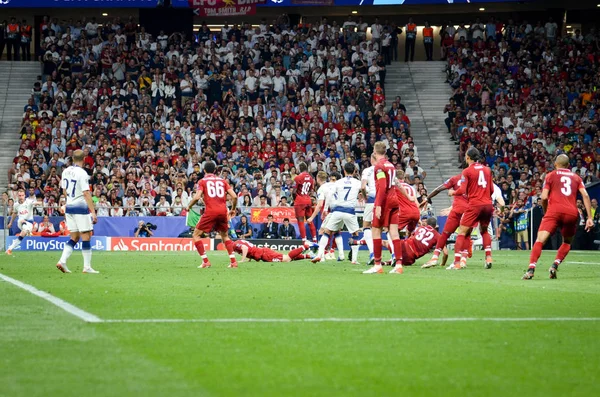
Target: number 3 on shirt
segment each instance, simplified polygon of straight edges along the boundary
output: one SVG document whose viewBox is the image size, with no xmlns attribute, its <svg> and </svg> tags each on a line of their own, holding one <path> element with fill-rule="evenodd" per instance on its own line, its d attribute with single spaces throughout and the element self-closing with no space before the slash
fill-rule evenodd
<svg viewBox="0 0 600 397">
<path fill-rule="evenodd" d="M 570 196 L 572 192 L 571 184 L 571 180 L 568 176 L 564 176 L 560 178 L 560 180 L 563 185 L 561 188 L 561 192 L 566 196 Z"/>
<path fill-rule="evenodd" d="M 206 183 L 208 196 L 212 198 L 219 198 L 224 197 L 225 193 L 225 188 L 223 182 L 219 181 L 207 181 Z"/>
<path fill-rule="evenodd" d="M 432 239 L 433 239 L 434 235 L 431 231 L 427 231 L 426 229 L 422 228 L 421 227 L 415 235 L 415 239 L 423 244 L 427 246 Z"/>
<path fill-rule="evenodd" d="M 485 189 L 487 186 L 487 182 L 485 178 L 484 172 L 483 171 L 479 171 L 478 184 L 478 185 L 483 187 Z"/>
</svg>

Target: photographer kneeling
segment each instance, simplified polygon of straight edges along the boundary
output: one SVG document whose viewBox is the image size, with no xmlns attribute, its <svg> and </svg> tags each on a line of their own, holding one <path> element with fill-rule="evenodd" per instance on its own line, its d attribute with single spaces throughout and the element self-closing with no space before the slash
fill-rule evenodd
<svg viewBox="0 0 600 397">
<path fill-rule="evenodd" d="M 144 221 L 139 221 L 138 226 L 134 234 L 134 237 L 152 237 L 153 235 L 153 230 L 156 230 L 156 226 L 150 223 L 144 223 Z"/>
</svg>

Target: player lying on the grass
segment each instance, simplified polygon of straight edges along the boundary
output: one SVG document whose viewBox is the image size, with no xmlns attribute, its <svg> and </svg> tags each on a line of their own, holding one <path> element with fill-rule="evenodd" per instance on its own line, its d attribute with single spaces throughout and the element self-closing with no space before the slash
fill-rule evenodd
<svg viewBox="0 0 600 397">
<path fill-rule="evenodd" d="M 342 177 L 339 173 L 335 172 L 329 175 L 329 183 L 327 180 L 327 173 L 320 171 L 317 175 L 317 183 L 320 187 L 317 191 L 317 203 L 311 216 L 305 222 L 311 225 L 318 214 L 321 216 L 321 227 L 318 232 L 322 236 L 324 232 L 323 226 L 331 215 L 330 211 L 330 206 L 333 199 L 333 192 L 332 194 L 334 183 Z M 338 260 L 343 260 L 343 241 L 341 236 L 338 232 L 336 236 L 330 236 L 328 244 L 332 245 L 332 241 L 337 240 L 337 247 L 340 255 Z M 325 253 L 320 259 L 333 259 L 336 257 L 328 258 Z M 324 252 L 328 252 L 327 248 Z"/>
<path fill-rule="evenodd" d="M 245 262 L 251 260 L 267 262 L 289 262 L 293 261 L 313 258 L 313 254 L 303 254 L 304 251 L 313 247 L 315 243 L 311 243 L 305 240 L 303 246 L 293 249 L 286 254 L 282 254 L 267 247 L 258 247 L 246 240 L 238 240 L 233 243 L 233 250 L 241 256 L 240 262 Z"/>
<path fill-rule="evenodd" d="M 563 262 L 570 250 L 572 241 L 579 222 L 579 212 L 576 205 L 578 192 L 581 194 L 587 215 L 585 228 L 588 232 L 594 228 L 590 197 L 587 192 L 580 176 L 569 170 L 569 156 L 562 154 L 555 159 L 555 170 L 546 175 L 541 196 L 544 215 L 540 224 L 536 241 L 531 251 L 529 268 L 522 279 L 529 280 L 533 278 L 537 262 L 541 254 L 543 246 L 549 237 L 560 227 L 563 241 L 549 270 L 550 279 L 556 279 L 559 265 Z"/>
<path fill-rule="evenodd" d="M 56 266 L 62 273 L 70 273 L 67 266 L 67 262 L 75 246 L 81 237 L 82 243 L 83 273 L 94 274 L 100 273 L 91 267 L 92 252 L 90 240 L 92 236 L 93 226 L 97 221 L 95 207 L 90 190 L 89 181 L 89 176 L 83 168 L 85 153 L 81 150 L 76 150 L 72 156 L 73 164 L 63 171 L 61 179 L 61 186 L 67 198 L 65 210 L 65 220 L 70 233 L 70 240 L 64 245 L 63 252 L 59 261 Z"/>
<path fill-rule="evenodd" d="M 17 219 L 17 225 L 20 231 L 18 236 L 8 248 L 5 253 L 8 255 L 12 255 L 12 250 L 19 247 L 24 238 L 32 234 L 34 221 L 33 214 L 33 207 L 41 205 L 33 196 L 26 199 L 25 190 L 19 189 L 17 193 L 17 201 L 14 205 L 10 220 L 7 227 L 10 230 L 16 217 Z"/>
<path fill-rule="evenodd" d="M 358 220 L 355 212 L 358 202 L 358 198 L 361 188 L 361 182 L 354 178 L 356 170 L 354 163 L 349 162 L 344 165 L 344 171 L 345 177 L 338 180 L 334 183 L 331 192 L 332 201 L 330 205 L 331 212 L 326 218 L 322 226 L 323 234 L 319 241 L 319 252 L 312 262 L 320 262 L 323 256 L 331 234 L 341 231 L 343 226 L 345 225 L 349 233 L 356 236 L 359 229 Z M 352 248 L 352 263 L 357 263 L 358 251 L 358 246 Z M 340 254 L 340 258 L 344 260 L 341 235 L 337 243 Z"/>
</svg>

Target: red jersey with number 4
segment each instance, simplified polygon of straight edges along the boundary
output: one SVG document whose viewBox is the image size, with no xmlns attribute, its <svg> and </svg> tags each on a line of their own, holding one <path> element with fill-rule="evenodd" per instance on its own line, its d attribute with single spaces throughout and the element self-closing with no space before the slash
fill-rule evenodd
<svg viewBox="0 0 600 397">
<path fill-rule="evenodd" d="M 198 190 L 203 193 L 203 199 L 205 206 L 205 213 L 227 213 L 227 193 L 230 187 L 227 181 L 213 174 L 208 174 L 198 182 Z"/>
<path fill-rule="evenodd" d="M 573 215 L 578 215 L 578 210 L 576 206 L 577 194 L 579 190 L 584 187 L 582 179 L 576 174 L 566 169 L 558 169 L 547 174 L 543 188 L 549 190 L 549 194 L 548 213 L 563 213 Z"/>
<path fill-rule="evenodd" d="M 454 196 L 452 207 L 453 210 L 458 213 L 464 213 L 468 206 L 468 200 L 465 194 L 458 196 Z M 442 185 L 447 189 L 458 190 L 461 184 L 462 175 L 458 174 L 445 181 Z"/>
<path fill-rule="evenodd" d="M 245 240 L 238 240 L 234 242 L 233 248 L 234 252 L 235 252 L 241 255 L 243 254 L 243 247 L 247 247 L 248 251 L 246 257 L 250 259 L 257 260 L 257 261 L 261 259 L 259 253 L 260 249 L 253 244 Z"/>
<path fill-rule="evenodd" d="M 390 162 L 385 159 L 381 159 L 374 165 L 374 171 L 376 186 L 375 206 L 379 206 L 389 208 L 395 208 L 399 207 L 399 204 L 395 188 L 396 173 L 395 166 Z"/>
<path fill-rule="evenodd" d="M 468 206 L 477 206 L 492 205 L 492 195 L 494 191 L 494 187 L 490 168 L 479 163 L 473 163 L 463 171 L 460 185 L 455 195 L 456 196 L 466 194 L 468 198 Z"/>
<path fill-rule="evenodd" d="M 294 202 L 295 205 L 300 204 L 310 205 L 312 202 L 310 194 L 312 191 L 315 183 L 313 177 L 307 172 L 303 172 L 298 175 L 294 179 L 296 186 L 296 196 Z"/>
<path fill-rule="evenodd" d="M 421 226 L 417 227 L 411 237 L 407 240 L 412 248 L 416 257 L 420 258 L 424 256 L 428 253 L 435 247 L 440 236 L 439 232 L 430 226 Z"/>
</svg>

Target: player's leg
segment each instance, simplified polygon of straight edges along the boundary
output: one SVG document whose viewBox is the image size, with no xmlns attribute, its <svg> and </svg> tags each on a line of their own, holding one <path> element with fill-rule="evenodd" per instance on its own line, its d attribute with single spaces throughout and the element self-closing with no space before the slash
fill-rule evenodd
<svg viewBox="0 0 600 397">
<path fill-rule="evenodd" d="M 321 227 L 322 233 L 318 243 L 319 247 L 317 254 L 313 259 L 312 262 L 315 263 L 322 261 L 325 256 L 325 251 L 329 242 L 332 231 L 330 229 L 330 222 L 332 214 L 328 214 L 323 222 Z"/>
<path fill-rule="evenodd" d="M 64 273 L 71 273 L 67 266 L 67 262 L 80 238 L 80 233 L 77 231 L 71 231 L 69 241 L 64 245 L 63 250 L 61 257 L 56 265 L 57 269 Z"/>
<path fill-rule="evenodd" d="M 388 233 L 389 238 L 391 238 L 392 242 L 393 252 L 395 256 L 395 259 L 393 272 L 400 274 L 403 272 L 402 263 L 403 255 L 402 246 L 402 242 L 400 239 L 399 231 L 400 231 L 398 223 L 390 223 Z"/>
<path fill-rule="evenodd" d="M 94 270 L 91 266 L 92 255 L 91 244 L 91 237 L 92 235 L 91 230 L 84 232 L 80 232 L 82 244 L 83 268 L 83 273 L 90 274 L 96 274 L 100 272 Z"/>
<path fill-rule="evenodd" d="M 551 279 L 557 279 L 557 271 L 559 266 L 564 260 L 570 251 L 572 241 L 575 235 L 577 228 L 578 220 L 579 222 L 578 216 L 573 216 L 563 215 L 562 217 L 563 219 L 561 227 L 561 233 L 563 238 L 563 242 L 559 248 L 556 255 L 555 259 L 549 270 L 549 274 Z"/>
<path fill-rule="evenodd" d="M 488 228 L 492 218 L 494 209 L 491 205 L 482 208 L 480 214 L 479 219 L 480 231 L 482 239 L 484 249 L 485 253 L 485 269 L 491 269 L 492 265 L 492 261 L 491 244 L 492 240 Z M 467 253 L 468 251 L 468 244 L 467 246 Z"/>
<path fill-rule="evenodd" d="M 343 239 L 341 234 L 338 230 L 334 235 L 334 240 L 336 247 L 338 251 L 338 256 L 337 260 L 339 261 L 343 261 L 345 256 L 344 252 Z"/>
<path fill-rule="evenodd" d="M 357 216 L 353 214 L 345 214 L 344 221 L 346 228 L 351 235 L 355 237 L 358 237 L 359 226 Z M 359 245 L 353 245 L 349 248 L 351 249 L 351 264 L 358 264 L 358 255 Z"/>
<path fill-rule="evenodd" d="M 558 226 L 557 220 L 551 215 L 548 214 L 543 217 L 538 230 L 536 241 L 533 245 L 530 255 L 530 263 L 527 271 L 522 278 L 528 280 L 533 278 L 538 260 L 541 255 L 543 247 L 548 239 L 556 230 Z"/>
<path fill-rule="evenodd" d="M 370 259 L 369 263 L 370 265 L 373 257 L 373 238 L 371 229 L 372 225 L 373 215 L 373 210 L 374 204 L 366 204 L 363 217 L 363 239 L 368 248 L 370 255 Z"/>
<path fill-rule="evenodd" d="M 383 273 L 382 260 L 382 228 L 391 226 L 389 225 L 398 223 L 398 208 L 389 209 L 387 208 L 382 208 L 380 219 L 374 216 L 372 226 L 372 227 L 374 258 L 374 266 L 362 273 L 366 274 Z"/>
<path fill-rule="evenodd" d="M 467 225 L 460 225 L 459 231 L 455 245 L 455 256 L 454 263 L 446 269 L 450 269 L 457 270 L 466 266 L 467 241 L 470 237 L 472 231 L 472 227 Z M 463 253 L 465 254 L 463 258 Z"/>
<path fill-rule="evenodd" d="M 304 211 L 304 207 L 300 205 L 294 205 L 295 215 L 299 226 L 299 230 L 300 236 L 302 240 L 306 239 L 306 229 Z"/>
<path fill-rule="evenodd" d="M 447 219 L 442 232 L 434 250 L 434 252 L 430 260 L 423 265 L 422 268 L 427 268 L 436 266 L 439 259 L 439 257 L 449 238 L 460 226 L 460 221 L 462 214 L 451 211 Z"/>
<path fill-rule="evenodd" d="M 203 215 L 193 232 L 192 238 L 194 245 L 202 260 L 202 264 L 197 267 L 202 268 L 207 268 L 211 266 L 211 264 L 207 256 L 202 238 L 205 233 L 204 227 L 202 220 L 205 215 Z"/>
<path fill-rule="evenodd" d="M 218 232 L 225 246 L 229 256 L 230 261 L 229 268 L 237 268 L 238 264 L 233 250 L 233 243 L 228 234 L 229 229 L 228 214 L 224 213 L 225 214 L 220 214 L 215 217 L 214 225 L 214 229 Z"/>
<path fill-rule="evenodd" d="M 281 261 L 284 262 L 288 262 L 297 260 L 308 259 L 312 259 L 312 255 L 310 254 L 303 254 L 304 251 L 310 248 L 311 248 L 312 244 L 307 242 L 304 242 L 302 246 L 289 251 L 289 253 L 284 255 L 283 256 Z"/>
<path fill-rule="evenodd" d="M 317 241 L 317 232 L 316 227 L 314 223 L 310 223 L 309 226 L 312 238 L 312 241 L 316 243 Z M 309 218 L 311 217 L 313 212 L 313 209 L 310 205 L 305 207 L 305 218 Z M 306 228 L 304 231 L 306 232 Z"/>
</svg>

